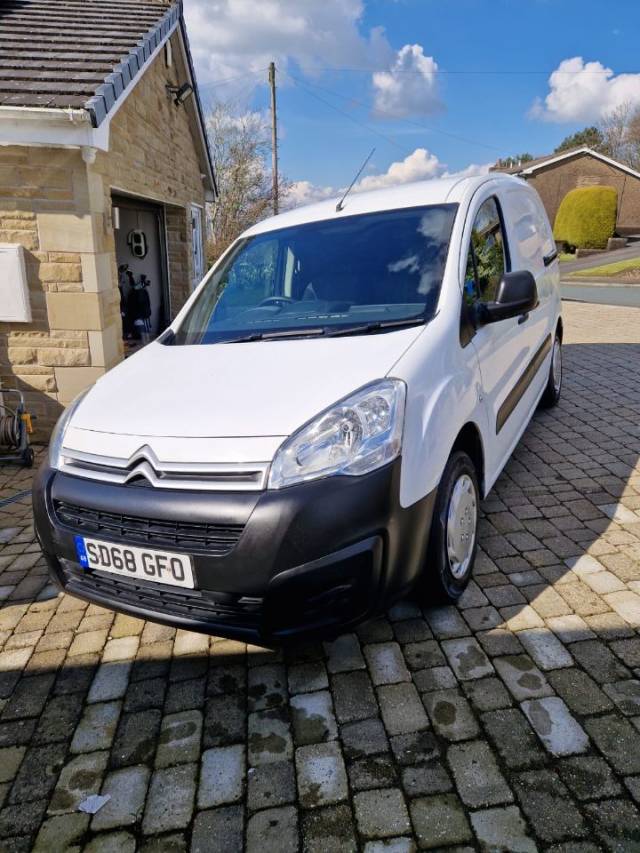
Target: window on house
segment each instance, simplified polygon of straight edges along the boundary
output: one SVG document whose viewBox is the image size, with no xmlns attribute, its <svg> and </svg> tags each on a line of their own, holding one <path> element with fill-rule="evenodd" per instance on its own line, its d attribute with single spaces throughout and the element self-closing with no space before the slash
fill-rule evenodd
<svg viewBox="0 0 640 853">
<path fill-rule="evenodd" d="M 204 263 L 203 230 L 202 208 L 192 204 L 191 211 L 192 239 L 193 267 L 193 278 L 192 287 L 195 288 L 200 282 L 205 272 Z"/>
</svg>

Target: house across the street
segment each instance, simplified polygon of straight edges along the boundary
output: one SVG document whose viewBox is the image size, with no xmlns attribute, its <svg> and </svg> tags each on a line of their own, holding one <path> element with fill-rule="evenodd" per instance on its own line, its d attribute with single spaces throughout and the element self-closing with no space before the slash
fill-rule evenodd
<svg viewBox="0 0 640 853">
<path fill-rule="evenodd" d="M 177 312 L 204 271 L 205 201 L 214 199 L 215 181 L 180 2 L 147 2 L 136 0 L 4 0 L 0 17 L 0 388 L 18 387 L 25 392 L 29 409 L 37 415 L 37 437 L 46 437 L 63 406 L 138 345 L 161 331 Z"/>
<path fill-rule="evenodd" d="M 552 225 L 561 201 L 570 190 L 597 185 L 613 186 L 618 192 L 618 204 L 616 231 L 621 236 L 640 233 L 640 173 L 613 159 L 585 146 L 534 159 L 509 168 L 495 168 L 495 171 L 503 171 L 520 176 L 532 184 L 540 195 Z"/>
</svg>

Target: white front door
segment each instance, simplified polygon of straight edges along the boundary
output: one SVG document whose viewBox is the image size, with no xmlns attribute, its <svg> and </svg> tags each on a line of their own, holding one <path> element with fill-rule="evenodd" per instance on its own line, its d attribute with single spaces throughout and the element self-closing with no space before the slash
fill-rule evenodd
<svg viewBox="0 0 640 853">
<path fill-rule="evenodd" d="M 192 242 L 192 281 L 191 286 L 193 290 L 199 283 L 204 275 L 204 257 L 203 234 L 203 212 L 202 208 L 196 205 L 191 205 L 191 212 Z"/>
</svg>

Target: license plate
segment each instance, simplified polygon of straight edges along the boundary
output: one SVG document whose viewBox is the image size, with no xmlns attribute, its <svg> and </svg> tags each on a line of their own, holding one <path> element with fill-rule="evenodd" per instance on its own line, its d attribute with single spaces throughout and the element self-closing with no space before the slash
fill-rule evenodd
<svg viewBox="0 0 640 853">
<path fill-rule="evenodd" d="M 194 583 L 191 557 L 186 555 L 125 545 L 121 545 L 76 535 L 75 542 L 77 555 L 81 566 L 86 569 L 94 569 L 126 577 L 183 587 L 194 588 Z"/>
</svg>

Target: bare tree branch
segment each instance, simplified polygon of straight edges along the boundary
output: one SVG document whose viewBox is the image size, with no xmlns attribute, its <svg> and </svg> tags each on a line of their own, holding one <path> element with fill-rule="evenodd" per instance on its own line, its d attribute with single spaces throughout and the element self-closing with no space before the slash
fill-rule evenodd
<svg viewBox="0 0 640 853">
<path fill-rule="evenodd" d="M 238 113 L 231 103 L 217 103 L 210 111 L 206 119 L 207 128 L 219 192 L 218 200 L 209 208 L 210 234 L 207 247 L 208 262 L 212 264 L 243 231 L 272 213 L 272 190 L 271 173 L 267 164 L 270 157 L 270 137 L 267 117 L 261 113 L 251 112 Z M 280 179 L 280 197 L 284 197 L 288 189 L 287 181 Z"/>
<path fill-rule="evenodd" d="M 599 128 L 603 139 L 602 152 L 632 168 L 636 169 L 640 168 L 640 108 L 634 107 L 629 102 L 619 106 L 602 119 Z"/>
</svg>

